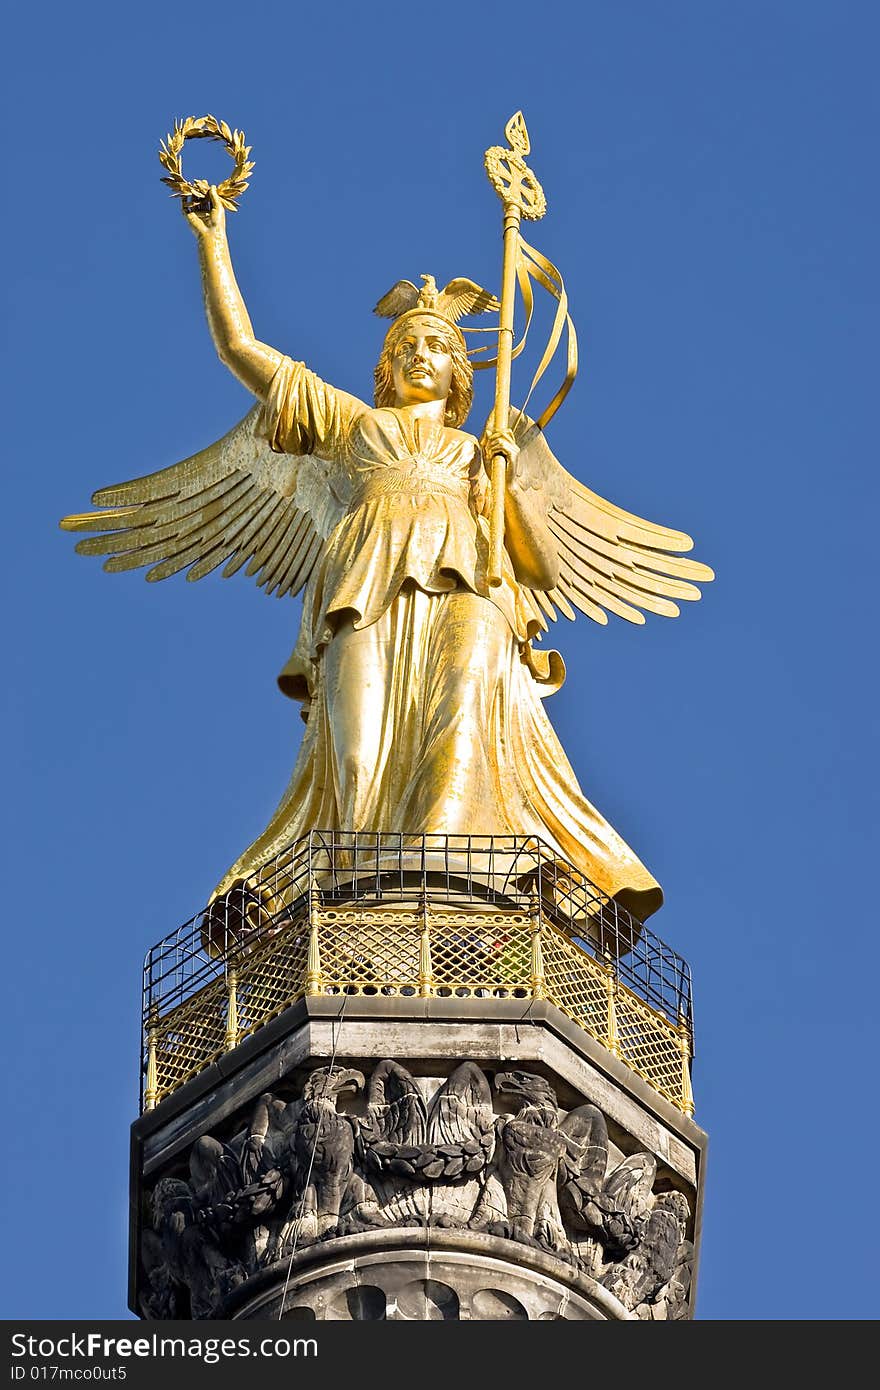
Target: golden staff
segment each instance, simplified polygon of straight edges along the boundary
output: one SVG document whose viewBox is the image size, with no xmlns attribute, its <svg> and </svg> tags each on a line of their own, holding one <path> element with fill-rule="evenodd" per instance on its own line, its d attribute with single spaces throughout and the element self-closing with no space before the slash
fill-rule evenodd
<svg viewBox="0 0 880 1390">
<path fill-rule="evenodd" d="M 503 256 L 501 301 L 494 404 L 491 418 L 493 431 L 506 430 L 509 424 L 511 366 L 514 337 L 514 307 L 518 266 L 520 258 L 519 230 L 521 218 L 540 220 L 546 209 L 546 200 L 542 188 L 524 160 L 531 148 L 523 113 L 519 111 L 506 123 L 505 132 L 510 148 L 492 147 L 485 153 L 485 166 L 490 182 L 503 203 Z M 493 588 L 501 584 L 506 473 L 510 461 L 504 453 L 498 453 L 490 460 L 491 500 L 488 582 Z"/>
</svg>

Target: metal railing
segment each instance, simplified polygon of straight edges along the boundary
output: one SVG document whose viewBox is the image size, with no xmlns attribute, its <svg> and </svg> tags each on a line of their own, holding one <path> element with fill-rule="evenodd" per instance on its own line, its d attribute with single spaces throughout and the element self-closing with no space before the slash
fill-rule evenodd
<svg viewBox="0 0 880 1390">
<path fill-rule="evenodd" d="M 549 1000 L 686 1114 L 693 1114 L 690 1074 L 693 1028 L 690 972 L 686 962 L 629 913 L 536 838 L 349 833 L 311 831 L 151 949 L 144 966 L 143 1105 L 147 1110 L 302 997 L 332 994 L 516 998 Z"/>
</svg>

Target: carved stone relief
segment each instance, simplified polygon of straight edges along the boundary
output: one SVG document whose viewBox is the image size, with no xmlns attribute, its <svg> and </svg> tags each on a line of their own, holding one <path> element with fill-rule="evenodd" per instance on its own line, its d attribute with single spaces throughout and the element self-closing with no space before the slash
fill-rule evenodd
<svg viewBox="0 0 880 1390">
<path fill-rule="evenodd" d="M 187 1176 L 162 1176 L 149 1194 L 141 1250 L 146 1281 L 140 1304 L 145 1317 L 155 1319 L 222 1317 L 224 1300 L 251 1276 L 317 1241 L 388 1227 L 444 1227 L 483 1232 L 539 1247 L 599 1283 L 640 1319 L 687 1318 L 693 1247 L 687 1237 L 692 1207 L 682 1191 L 658 1189 L 656 1159 L 645 1151 L 624 1156 L 610 1143 L 606 1119 L 596 1106 L 585 1103 L 565 1113 L 545 1077 L 523 1070 L 500 1071 L 491 1083 L 479 1066 L 465 1061 L 426 1099 L 414 1076 L 390 1058 L 375 1065 L 368 1082 L 359 1070 L 315 1069 L 293 1100 L 267 1091 L 258 1098 L 245 1122 L 228 1141 L 205 1134 L 191 1147 Z M 363 1114 L 342 1113 L 340 1099 L 364 1093 Z"/>
</svg>

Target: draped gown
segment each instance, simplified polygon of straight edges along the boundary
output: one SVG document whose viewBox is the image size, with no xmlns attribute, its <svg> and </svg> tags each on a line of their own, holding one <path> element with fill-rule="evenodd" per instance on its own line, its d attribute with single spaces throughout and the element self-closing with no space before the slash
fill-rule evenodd
<svg viewBox="0 0 880 1390">
<path fill-rule="evenodd" d="M 301 627 L 295 648 L 278 681 L 284 693 L 303 701 L 306 727 L 289 785 L 268 827 L 227 872 L 215 891 L 219 895 L 311 829 L 449 834 L 537 836 L 643 920 L 663 902 L 660 887 L 625 842 L 586 799 L 544 710 L 542 697 L 561 684 L 562 660 L 531 649 L 539 624 L 506 556 L 501 587 L 487 585 L 488 528 L 482 514 L 486 478 L 476 437 L 414 415 L 412 408 L 373 408 L 324 382 L 302 365 L 285 358 L 274 379 L 256 428 L 277 452 L 318 455 L 345 484 L 348 508 L 327 538 L 304 593 Z"/>
</svg>

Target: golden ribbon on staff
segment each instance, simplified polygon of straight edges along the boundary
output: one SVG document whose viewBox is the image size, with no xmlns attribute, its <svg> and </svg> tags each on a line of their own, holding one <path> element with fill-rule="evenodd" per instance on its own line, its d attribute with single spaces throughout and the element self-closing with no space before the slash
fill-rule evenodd
<svg viewBox="0 0 880 1390">
<path fill-rule="evenodd" d="M 488 177 L 503 205 L 503 257 L 501 303 L 497 354 L 492 360 L 473 363 L 476 368 L 496 367 L 495 396 L 490 426 L 493 433 L 509 427 L 511 364 L 525 346 L 533 310 L 532 278 L 556 298 L 558 306 L 548 342 L 519 415 L 523 415 L 530 396 L 556 351 L 564 326 L 568 329 L 567 371 L 563 383 L 536 423 L 542 428 L 557 411 L 573 383 L 577 370 L 577 342 L 573 324 L 567 310 L 567 298 L 561 276 L 554 265 L 520 237 L 520 219 L 539 220 L 547 210 L 543 188 L 524 161 L 531 148 L 523 113 L 518 110 L 504 128 L 510 148 L 495 146 L 485 152 L 485 165 Z M 510 460 L 501 452 L 495 454 L 490 463 L 491 501 L 488 582 L 493 588 L 501 585 L 506 475 Z M 520 343 L 514 347 L 514 304 L 518 283 L 526 311 L 526 322 Z"/>
</svg>

